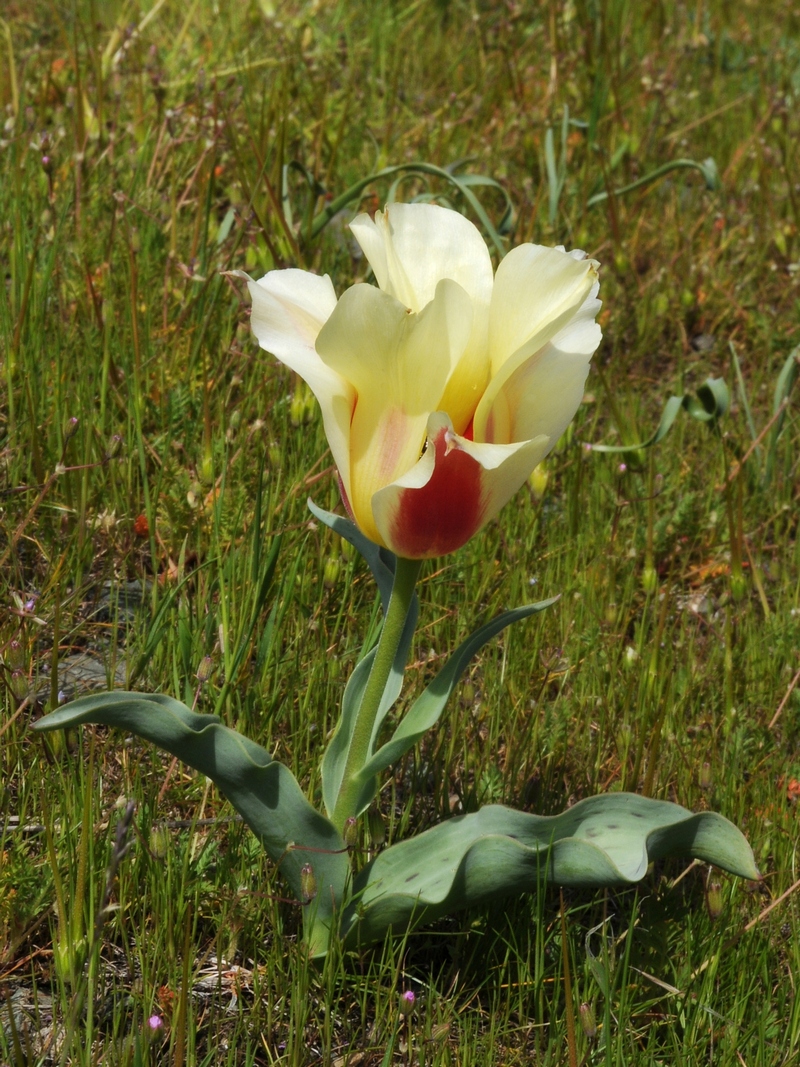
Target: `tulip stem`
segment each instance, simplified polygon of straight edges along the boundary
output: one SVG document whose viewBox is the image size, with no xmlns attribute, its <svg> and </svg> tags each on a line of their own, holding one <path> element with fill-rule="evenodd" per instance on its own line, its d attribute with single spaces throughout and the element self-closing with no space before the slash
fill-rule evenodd
<svg viewBox="0 0 800 1067">
<path fill-rule="evenodd" d="M 405 559 L 398 556 L 390 601 L 378 642 L 372 667 L 365 688 L 354 726 L 341 785 L 331 820 L 341 833 L 347 819 L 356 815 L 361 786 L 356 777 L 369 759 L 371 739 L 380 704 L 397 652 L 414 592 L 422 561 Z"/>
</svg>

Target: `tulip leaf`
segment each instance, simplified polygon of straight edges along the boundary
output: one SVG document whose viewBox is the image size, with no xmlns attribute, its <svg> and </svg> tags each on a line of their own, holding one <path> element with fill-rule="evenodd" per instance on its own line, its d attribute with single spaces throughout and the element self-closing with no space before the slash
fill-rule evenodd
<svg viewBox="0 0 800 1067">
<path fill-rule="evenodd" d="M 351 520 L 321 508 L 308 498 L 307 505 L 314 516 L 355 547 L 367 563 L 379 589 L 384 613 L 386 613 L 391 595 L 396 565 L 396 556 L 388 549 L 376 544 L 366 537 Z M 415 603 L 419 603 L 415 593 Z"/>
<path fill-rule="evenodd" d="M 333 825 L 310 805 L 291 772 L 260 746 L 222 724 L 216 716 L 197 714 L 172 697 L 119 691 L 92 695 L 68 704 L 36 721 L 33 728 L 45 732 L 90 723 L 122 728 L 152 742 L 211 779 L 245 821 L 288 882 L 298 901 L 308 894 L 301 884 L 301 869 L 310 863 L 316 884 L 316 895 L 304 914 L 308 940 L 316 954 L 325 951 L 332 916 L 345 891 L 349 875 L 349 864 L 343 841 Z"/>
<path fill-rule="evenodd" d="M 692 418 L 705 423 L 714 424 L 729 411 L 730 399 L 728 387 L 722 378 L 708 378 L 694 395 L 687 393 L 683 397 L 675 396 L 670 397 L 665 406 L 658 427 L 652 436 L 640 444 L 616 445 L 592 444 L 591 449 L 596 452 L 611 453 L 632 452 L 657 445 L 667 436 L 681 410 L 685 410 Z"/>
<path fill-rule="evenodd" d="M 608 199 L 610 194 L 615 198 L 649 185 L 672 171 L 680 169 L 694 169 L 700 172 L 703 177 L 708 191 L 717 191 L 722 187 L 715 161 L 711 156 L 701 162 L 685 158 L 669 161 L 648 174 L 621 188 L 614 190 L 612 195 L 607 191 L 599 192 L 588 199 L 586 207 L 591 207 Z"/>
<path fill-rule="evenodd" d="M 370 802 L 377 789 L 376 776 L 399 759 L 418 742 L 425 732 L 435 725 L 438 721 L 454 688 L 467 665 L 478 650 L 510 624 L 522 620 L 551 606 L 559 597 L 555 597 L 547 600 L 507 611 L 480 628 L 462 643 L 450 657 L 444 667 L 416 700 L 405 715 L 392 736 L 365 765 L 359 776 L 362 782 L 364 807 Z"/>
<path fill-rule="evenodd" d="M 381 939 L 390 929 L 399 932 L 457 910 L 507 895 L 534 890 L 544 879 L 563 886 L 602 887 L 640 881 L 652 861 L 675 855 L 697 858 L 745 878 L 759 878 L 749 844 L 739 830 L 721 815 L 709 812 L 694 814 L 679 805 L 619 792 L 585 799 L 557 816 L 543 817 L 493 805 L 469 815 L 452 818 L 416 837 L 389 848 L 373 860 L 355 878 L 352 897 L 342 916 L 341 935 L 349 946 L 363 945 Z"/>
</svg>

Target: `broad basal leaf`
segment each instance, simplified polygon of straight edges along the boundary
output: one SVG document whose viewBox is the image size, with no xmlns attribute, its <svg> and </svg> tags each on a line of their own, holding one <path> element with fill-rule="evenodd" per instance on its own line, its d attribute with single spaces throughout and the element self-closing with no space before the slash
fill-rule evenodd
<svg viewBox="0 0 800 1067">
<path fill-rule="evenodd" d="M 308 863 L 313 869 L 317 892 L 314 900 L 306 906 L 307 938 L 315 955 L 326 950 L 328 930 L 335 908 L 342 900 L 349 875 L 349 864 L 343 841 L 333 825 L 310 805 L 293 775 L 260 746 L 222 724 L 216 716 L 195 714 L 181 703 L 165 695 L 113 692 L 90 696 L 64 706 L 39 720 L 34 728 L 43 732 L 90 723 L 122 728 L 152 742 L 211 779 L 244 819 L 288 882 L 298 900 L 304 899 L 300 870 Z"/>
<path fill-rule="evenodd" d="M 673 855 L 699 858 L 745 878 L 758 878 L 751 848 L 739 830 L 722 816 L 709 812 L 694 814 L 677 805 L 620 792 L 587 799 L 555 817 L 542 817 L 492 805 L 473 814 L 453 818 L 418 836 L 387 849 L 361 871 L 355 880 L 353 896 L 342 917 L 341 934 L 351 946 L 381 939 L 391 929 L 399 931 L 490 899 L 532 890 L 543 879 L 565 886 L 604 886 L 636 882 L 643 877 L 651 861 Z"/>
</svg>

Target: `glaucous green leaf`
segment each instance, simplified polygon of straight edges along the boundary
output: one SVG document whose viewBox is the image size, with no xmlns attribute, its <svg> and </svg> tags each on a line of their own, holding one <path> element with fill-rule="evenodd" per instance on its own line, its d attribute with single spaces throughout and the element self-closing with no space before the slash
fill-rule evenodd
<svg viewBox="0 0 800 1067">
<path fill-rule="evenodd" d="M 307 505 L 314 516 L 355 547 L 367 563 L 379 588 L 384 614 L 386 613 L 391 595 L 396 563 L 396 558 L 391 551 L 376 544 L 367 538 L 351 520 L 321 508 L 308 498 Z"/>
<path fill-rule="evenodd" d="M 213 781 L 246 822 L 288 882 L 296 898 L 301 901 L 307 893 L 301 882 L 301 868 L 310 863 L 316 885 L 316 897 L 305 906 L 306 938 L 314 954 L 325 952 L 333 913 L 343 897 L 349 876 L 349 863 L 344 843 L 332 824 L 311 806 L 291 772 L 260 746 L 222 724 L 216 716 L 195 714 L 181 702 L 162 694 L 151 695 L 121 691 L 92 695 L 68 704 L 37 721 L 33 728 L 45 732 L 90 723 L 122 728 L 158 745 Z"/>
<path fill-rule="evenodd" d="M 721 815 L 709 812 L 694 814 L 676 804 L 619 792 L 586 799 L 557 816 L 543 817 L 491 805 L 475 813 L 451 819 L 418 836 L 387 849 L 366 866 L 355 879 L 352 897 L 342 916 L 341 934 L 351 946 L 378 941 L 391 929 L 399 932 L 457 910 L 499 897 L 532 890 L 543 879 L 565 886 L 598 887 L 636 882 L 643 877 L 650 862 L 673 854 L 702 860 L 749 879 L 759 878 L 752 852 L 742 833 Z"/>
<path fill-rule="evenodd" d="M 375 791 L 374 777 L 401 758 L 439 719 L 454 688 L 470 660 L 480 648 L 509 625 L 547 608 L 557 601 L 558 596 L 547 600 L 506 611 L 480 628 L 462 643 L 450 657 L 444 667 L 416 700 L 405 715 L 392 736 L 375 754 L 364 767 L 360 775 L 366 788 L 372 783 L 371 799 Z"/>
</svg>

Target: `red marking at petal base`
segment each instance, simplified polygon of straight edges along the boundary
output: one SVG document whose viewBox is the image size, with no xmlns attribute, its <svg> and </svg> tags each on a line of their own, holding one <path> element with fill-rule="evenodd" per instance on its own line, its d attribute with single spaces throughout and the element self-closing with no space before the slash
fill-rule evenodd
<svg viewBox="0 0 800 1067">
<path fill-rule="evenodd" d="M 443 428 L 427 446 L 435 448 L 434 470 L 427 484 L 421 488 L 401 490 L 394 523 L 392 527 L 392 548 L 395 553 L 406 558 L 431 558 L 455 551 L 467 542 L 483 524 L 483 513 L 481 483 L 482 466 L 465 452 L 457 448 L 447 449 L 447 431 Z"/>
</svg>

